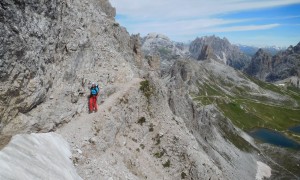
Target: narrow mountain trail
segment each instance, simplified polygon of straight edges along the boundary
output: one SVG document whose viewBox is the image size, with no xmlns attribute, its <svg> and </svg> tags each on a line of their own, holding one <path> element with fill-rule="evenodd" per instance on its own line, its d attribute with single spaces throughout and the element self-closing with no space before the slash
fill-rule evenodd
<svg viewBox="0 0 300 180">
<path fill-rule="evenodd" d="M 123 96 L 130 91 L 131 88 L 139 86 L 139 84 L 143 79 L 136 78 L 125 84 L 115 84 L 117 87 L 115 93 L 111 95 L 106 99 L 105 99 L 104 103 L 100 104 L 98 108 L 98 112 L 94 113 L 88 114 L 88 112 L 83 112 L 68 123 L 61 127 L 56 130 L 56 133 L 60 134 L 68 141 L 71 146 L 71 148 L 81 154 L 82 152 L 79 148 L 86 146 L 87 142 L 89 141 L 91 137 L 95 136 L 96 131 L 94 126 L 97 122 L 101 122 L 109 112 L 109 109 L 116 104 L 118 99 Z"/>
</svg>

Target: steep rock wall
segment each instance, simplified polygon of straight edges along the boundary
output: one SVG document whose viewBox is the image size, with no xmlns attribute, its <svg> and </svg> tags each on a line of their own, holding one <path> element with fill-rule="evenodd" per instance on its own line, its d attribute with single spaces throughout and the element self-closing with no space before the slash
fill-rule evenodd
<svg viewBox="0 0 300 180">
<path fill-rule="evenodd" d="M 273 56 L 270 54 L 266 53 L 266 51 L 262 49 L 259 49 L 254 56 L 253 56 L 250 64 L 245 70 L 246 73 L 257 78 L 261 80 L 266 81 L 272 82 L 285 79 L 293 76 L 297 76 L 299 78 L 300 71 L 299 67 L 300 65 L 299 61 L 300 57 L 300 43 L 299 43 L 295 46 L 290 46 L 287 50 L 280 52 Z M 296 82 L 295 85 L 297 85 Z"/>
<path fill-rule="evenodd" d="M 6 0 L 0 2 L 0 24 L 1 28 L 0 69 L 1 82 L 0 89 L 0 130 L 5 134 L 14 134 L 21 131 L 25 132 L 29 130 L 36 131 L 49 131 L 69 117 L 77 113 L 78 108 L 85 108 L 78 104 L 71 104 L 70 99 L 72 94 L 76 96 L 80 92 L 87 94 L 87 84 L 92 80 L 104 86 L 113 82 L 129 81 L 136 72 L 136 59 L 131 38 L 125 29 L 114 21 L 115 9 L 111 7 L 109 2 L 104 0 L 82 1 L 49 1 L 45 3 L 41 1 L 12 1 Z"/>
</svg>

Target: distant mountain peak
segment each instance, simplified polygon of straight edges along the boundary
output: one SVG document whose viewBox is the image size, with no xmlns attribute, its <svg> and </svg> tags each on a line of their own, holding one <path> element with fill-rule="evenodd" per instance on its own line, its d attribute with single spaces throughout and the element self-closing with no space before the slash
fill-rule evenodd
<svg viewBox="0 0 300 180">
<path fill-rule="evenodd" d="M 145 38 L 150 39 L 158 39 L 156 38 L 165 39 L 163 40 L 171 41 L 167 35 L 166 37 L 166 35 L 153 32 L 152 33 L 148 33 L 146 37 L 145 35 Z"/>
<path fill-rule="evenodd" d="M 300 64 L 299 60 L 300 54 L 300 43 L 299 43 L 295 46 L 290 46 L 284 51 L 280 51 L 275 54 L 271 54 L 265 49 L 260 48 L 254 55 L 249 66 L 245 69 L 245 72 L 250 75 L 258 78 L 261 80 L 274 82 L 273 81 L 283 80 L 292 76 L 299 76 L 300 74 Z"/>
<path fill-rule="evenodd" d="M 217 36 L 213 35 L 211 36 L 206 36 L 199 38 L 199 37 L 192 41 L 190 45 L 189 50 L 192 55 L 195 59 L 199 59 L 199 57 L 202 61 L 204 57 L 213 58 L 231 66 L 237 69 L 242 69 L 247 66 L 250 61 L 250 57 L 242 53 L 236 45 L 232 45 L 228 40 L 227 38 L 221 38 Z"/>
</svg>

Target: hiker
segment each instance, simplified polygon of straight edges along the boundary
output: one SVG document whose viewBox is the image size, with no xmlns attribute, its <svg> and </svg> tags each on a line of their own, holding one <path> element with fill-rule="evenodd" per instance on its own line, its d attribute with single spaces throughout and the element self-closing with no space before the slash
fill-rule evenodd
<svg viewBox="0 0 300 180">
<path fill-rule="evenodd" d="M 89 112 L 92 113 L 93 111 L 97 112 L 98 108 L 97 101 L 97 97 L 99 92 L 99 88 L 98 85 L 97 85 L 93 82 L 90 90 L 91 90 L 90 96 L 89 99 Z"/>
</svg>

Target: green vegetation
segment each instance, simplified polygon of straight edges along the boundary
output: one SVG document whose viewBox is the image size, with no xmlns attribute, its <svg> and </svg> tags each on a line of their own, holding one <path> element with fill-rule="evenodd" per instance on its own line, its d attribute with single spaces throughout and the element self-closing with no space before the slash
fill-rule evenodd
<svg viewBox="0 0 300 180">
<path fill-rule="evenodd" d="M 150 123 L 149 128 L 149 132 L 153 132 L 154 131 L 154 127 L 153 123 Z"/>
<path fill-rule="evenodd" d="M 166 152 L 162 151 L 161 152 L 157 152 L 153 155 L 157 158 L 161 158 L 164 154 Z"/>
<path fill-rule="evenodd" d="M 199 94 L 191 94 L 191 95 L 195 101 L 202 105 L 214 104 L 238 127 L 246 131 L 250 131 L 255 128 L 267 128 L 277 130 L 282 132 L 300 143 L 300 138 L 288 130 L 288 128 L 300 124 L 300 89 L 294 86 L 280 87 L 270 83 L 263 82 L 257 79 L 243 75 L 240 76 L 257 84 L 261 89 L 258 91 L 271 91 L 278 94 L 278 96 L 284 96 L 290 98 L 285 100 L 273 98 L 260 94 L 256 91 L 252 92 L 250 88 L 245 84 L 234 84 L 233 79 L 227 79 L 223 77 L 215 77 L 208 72 L 209 76 L 209 79 L 205 79 L 205 82 L 198 83 L 199 90 Z M 236 146 L 241 148 L 246 147 L 245 151 L 248 151 L 249 146 L 241 139 L 237 138 L 240 137 L 223 128 L 223 130 L 230 141 Z"/>
<path fill-rule="evenodd" d="M 221 128 L 223 133 L 226 138 L 227 139 L 238 148 L 243 151 L 248 152 L 250 152 L 254 150 L 254 149 L 251 144 L 250 144 L 238 134 L 237 134 L 230 130 L 230 128 L 226 127 L 224 124 L 220 123 L 219 124 L 220 128 Z"/>
<path fill-rule="evenodd" d="M 147 99 L 149 103 L 150 100 L 150 97 L 153 93 L 154 92 L 153 88 L 154 89 L 150 84 L 148 80 L 146 80 L 141 82 L 140 83 L 140 89 L 143 93 Z"/>
<path fill-rule="evenodd" d="M 170 160 L 168 160 L 163 164 L 163 167 L 167 168 L 165 167 L 170 167 L 171 163 L 170 165 Z"/>
<path fill-rule="evenodd" d="M 262 88 L 268 90 L 284 95 L 286 94 L 282 91 L 282 89 L 278 87 L 273 84 L 261 81 L 260 80 L 250 76 L 247 76 L 248 79 L 255 83 Z"/>
<path fill-rule="evenodd" d="M 230 118 L 233 122 L 235 124 L 245 130 L 250 130 L 256 127 L 265 127 L 282 131 L 287 130 L 291 126 L 295 125 L 300 124 L 300 109 L 295 110 L 283 107 L 274 106 L 260 103 L 261 102 L 255 102 L 244 100 L 237 100 L 227 104 L 223 103 L 223 104 L 219 103 L 218 106 L 222 109 L 226 116 Z"/>
<path fill-rule="evenodd" d="M 144 124 L 146 120 L 145 117 L 141 117 L 138 121 L 137 123 L 141 125 L 142 127 L 143 124 L 143 122 Z"/>
<path fill-rule="evenodd" d="M 156 141 L 155 145 L 159 145 L 161 141 L 160 140 L 161 136 L 158 134 L 153 138 L 151 139 L 155 141 Z"/>
<path fill-rule="evenodd" d="M 185 179 L 187 175 L 185 172 L 182 172 L 181 175 L 181 179 Z"/>
<path fill-rule="evenodd" d="M 172 51 L 164 47 L 162 47 L 158 49 L 158 53 L 159 52 L 161 56 L 165 56 L 169 55 Z"/>
<path fill-rule="evenodd" d="M 273 159 L 271 160 L 275 160 L 277 164 L 272 164 L 274 165 L 270 167 L 275 171 L 272 171 L 276 177 L 283 176 L 281 177 L 285 177 L 285 179 L 295 179 L 295 176 L 300 177 L 300 173 L 298 163 L 299 165 L 299 158 L 295 158 L 294 154 L 299 154 L 299 151 L 297 150 L 289 149 L 283 150 L 277 149 L 270 147 L 264 147 L 262 151 Z M 284 166 L 284 170 L 283 168 Z"/>
</svg>

